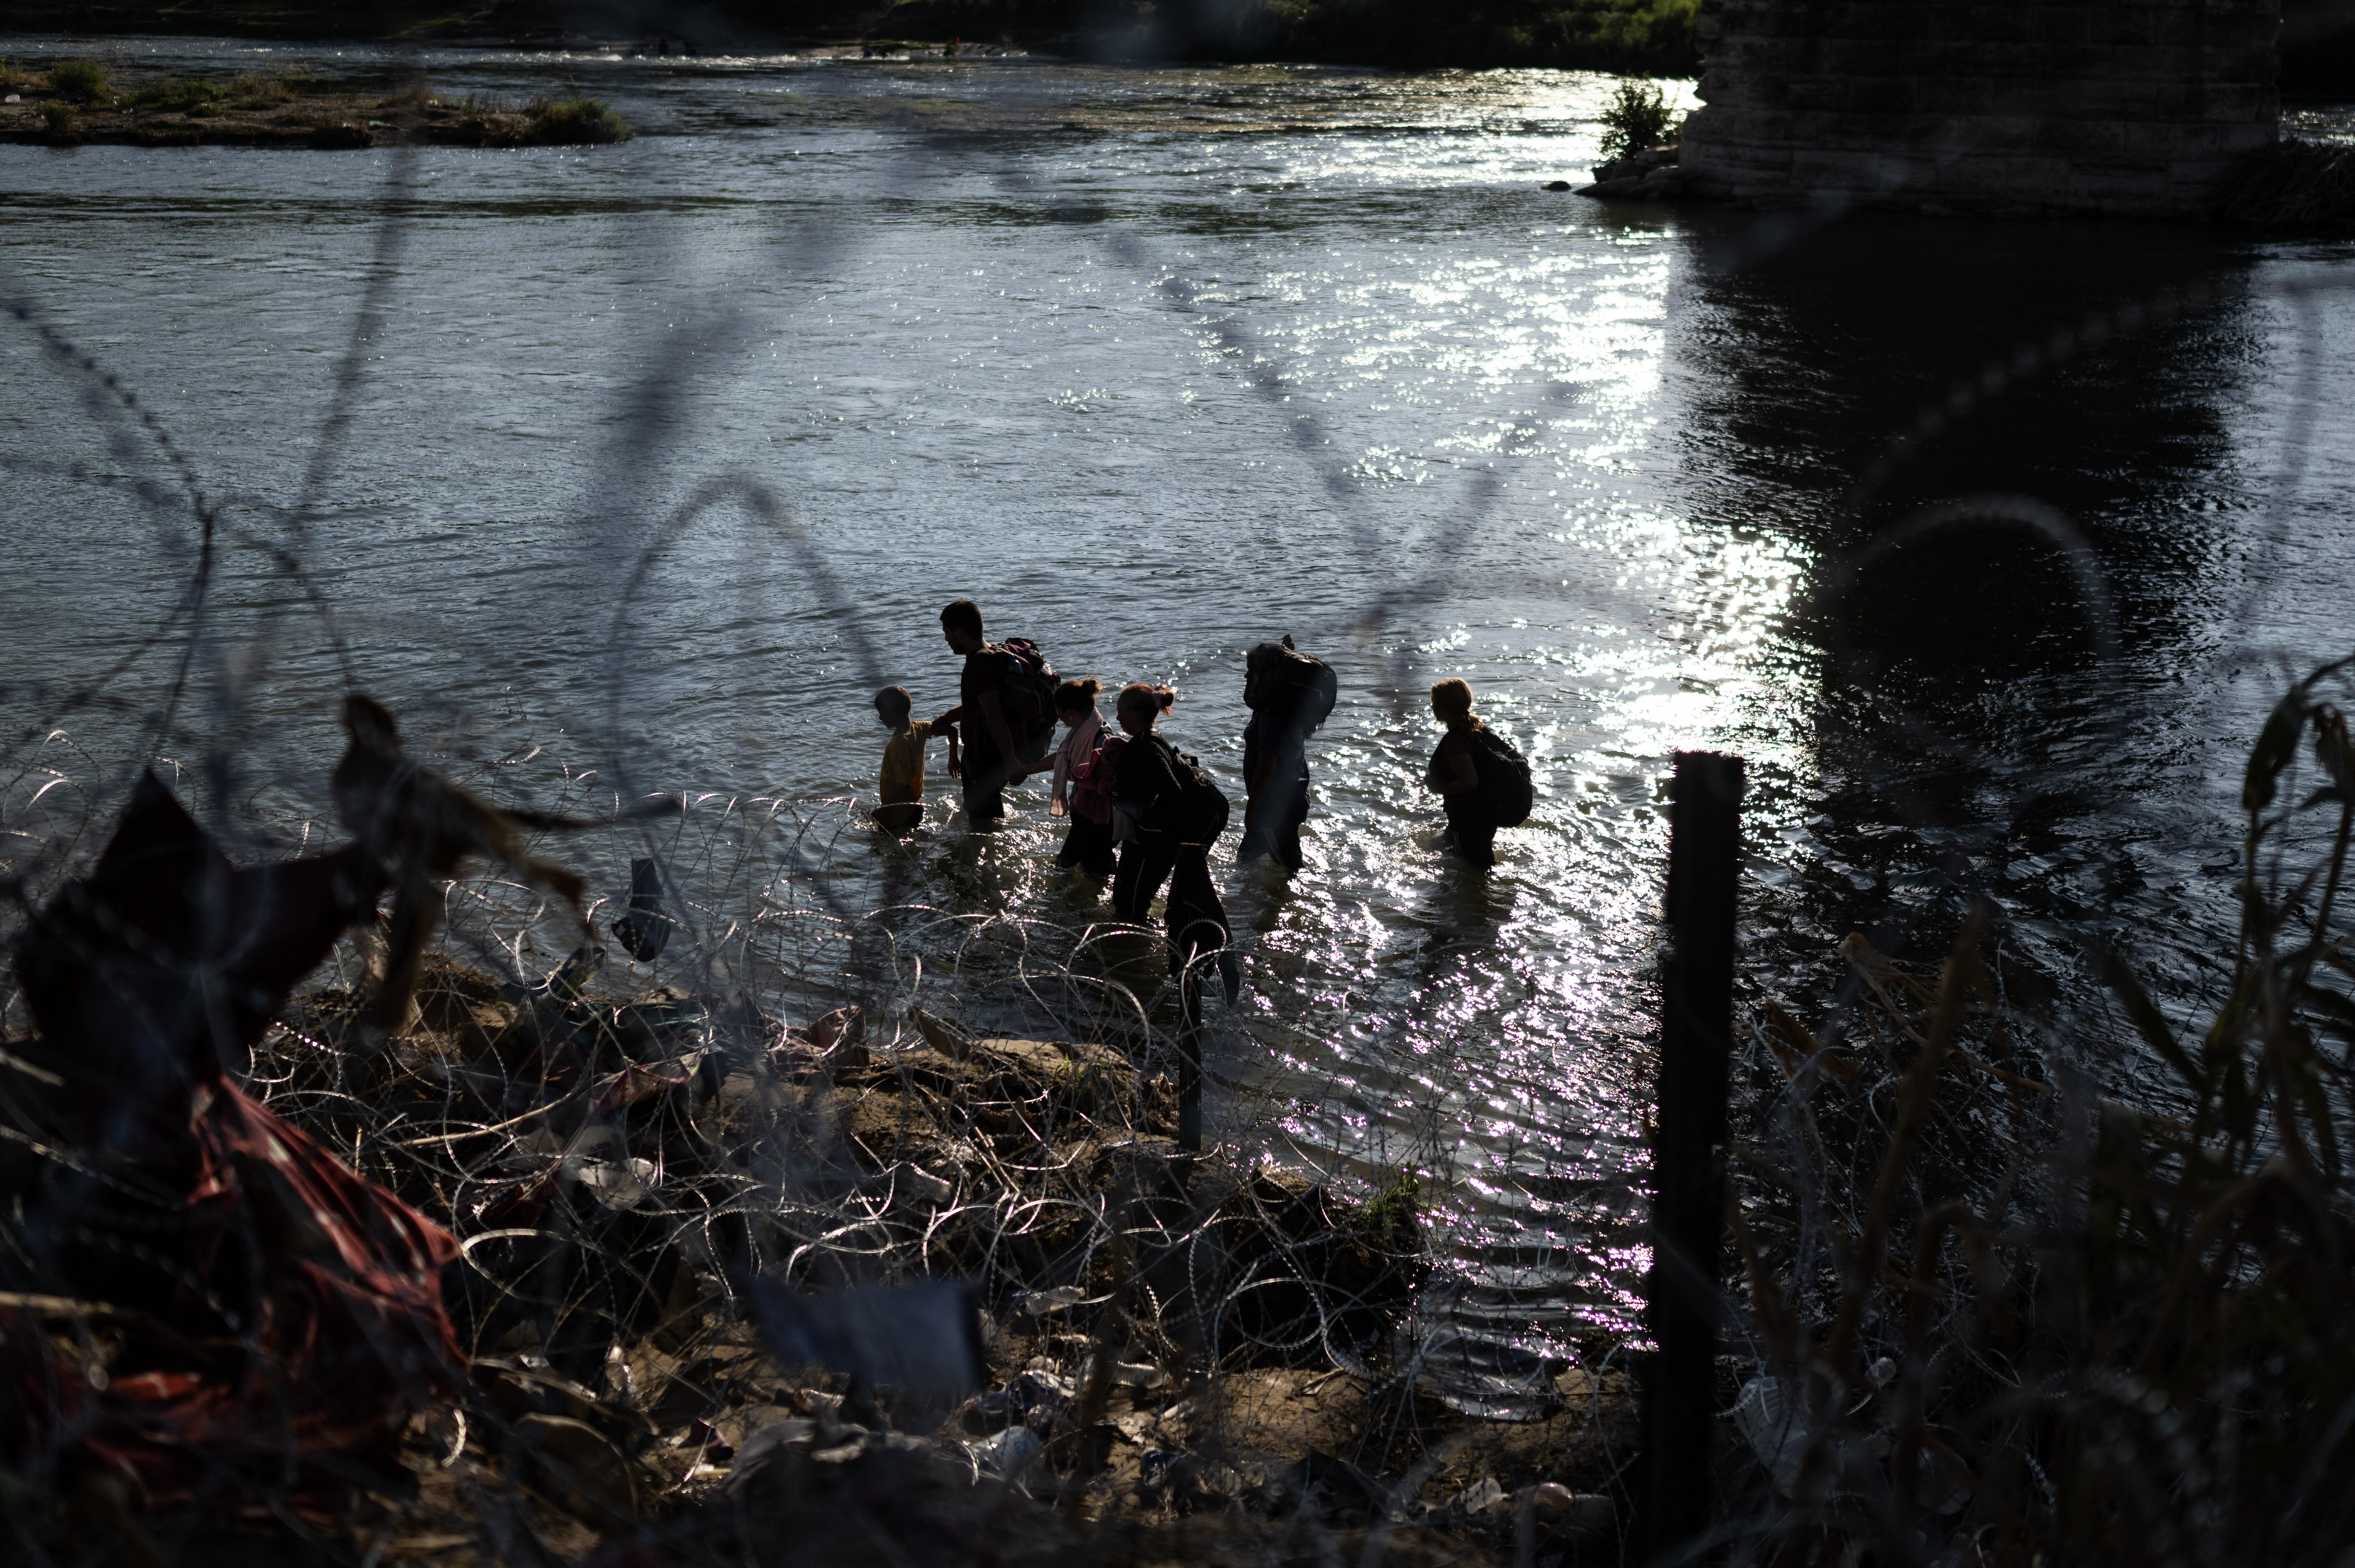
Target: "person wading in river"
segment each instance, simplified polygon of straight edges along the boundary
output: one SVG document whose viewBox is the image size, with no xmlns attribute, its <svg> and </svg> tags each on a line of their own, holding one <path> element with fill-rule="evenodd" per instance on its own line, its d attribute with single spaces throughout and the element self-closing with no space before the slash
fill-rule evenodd
<svg viewBox="0 0 2355 1568">
<path fill-rule="evenodd" d="M 1238 864 L 1246 865 L 1261 856 L 1273 854 L 1287 871 L 1299 872 L 1304 861 L 1299 832 L 1308 815 L 1309 773 L 1305 748 L 1309 737 L 1331 713 L 1337 694 L 1334 671 L 1324 661 L 1298 653 L 1288 634 L 1278 643 L 1260 643 L 1246 653 L 1244 702 L 1252 714 L 1243 732 L 1246 799 L 1244 826 L 1237 854 Z"/>
<path fill-rule="evenodd" d="M 1195 963 L 1215 957 L 1231 1002 L 1239 992 L 1240 973 L 1228 943 L 1231 928 L 1208 868 L 1208 854 L 1225 824 L 1228 809 L 1224 797 L 1193 759 L 1177 752 L 1154 727 L 1160 714 L 1173 706 L 1177 695 L 1167 688 L 1132 683 L 1117 697 L 1116 718 L 1127 739 L 1114 766 L 1114 835 L 1123 840 L 1114 886 L 1114 909 L 1124 919 L 1140 925 L 1148 923 L 1150 905 L 1166 877 L 1170 882 L 1165 914 L 1172 975 L 1183 977 Z"/>
<path fill-rule="evenodd" d="M 1198 965 L 1215 961 L 1231 1007 L 1239 994 L 1240 977 L 1228 921 L 1208 868 L 1208 857 L 1230 814 L 1226 799 L 1194 758 L 1176 752 L 1153 728 L 1160 713 L 1173 706 L 1176 694 L 1167 687 L 1133 684 L 1122 689 L 1116 703 L 1116 719 L 1126 738 L 1114 765 L 1113 801 L 1115 836 L 1123 840 L 1114 888 L 1114 910 L 1123 919 L 1141 926 L 1148 923 L 1151 901 L 1166 876 L 1170 883 L 1165 913 L 1171 976 L 1178 981 L 1184 1025 L 1178 1032 L 1178 1148 L 1188 1156 L 1199 1151 L 1202 1140 L 1201 1014 Z"/>
<path fill-rule="evenodd" d="M 1071 825 L 1056 863 L 1064 869 L 1078 865 L 1100 888 L 1114 870 L 1111 805 L 1112 775 L 1123 741 L 1108 737 L 1094 705 L 1101 683 L 1092 678 L 1062 682 L 1054 698 L 1058 717 L 1067 728 L 1066 739 L 1054 756 L 1050 816 L 1068 816 Z"/>
<path fill-rule="evenodd" d="M 957 600 L 942 610 L 940 619 L 945 641 L 964 660 L 960 678 L 960 704 L 932 720 L 934 728 L 955 723 L 965 746 L 961 773 L 967 825 L 978 827 L 1002 821 L 1006 815 L 1004 787 L 1022 781 L 1043 755 L 1052 725 L 1042 734 L 1017 734 L 1003 695 L 1010 672 L 1010 652 L 986 641 L 981 609 L 971 600 Z"/>
<path fill-rule="evenodd" d="M 1493 842 L 1499 825 L 1483 804 L 1474 737 L 1483 727 L 1483 721 L 1472 713 L 1473 693 L 1466 680 L 1448 677 L 1431 687 L 1431 702 L 1434 715 L 1448 730 L 1433 754 L 1425 775 L 1425 786 L 1441 795 L 1449 824 L 1448 837 L 1461 855 L 1475 867 L 1488 869 L 1495 865 Z"/>
</svg>

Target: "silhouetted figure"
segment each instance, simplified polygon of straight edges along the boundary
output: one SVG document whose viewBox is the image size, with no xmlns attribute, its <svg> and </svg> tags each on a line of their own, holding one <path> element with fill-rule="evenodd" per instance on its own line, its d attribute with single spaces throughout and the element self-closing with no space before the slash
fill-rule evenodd
<svg viewBox="0 0 2355 1568">
<path fill-rule="evenodd" d="M 1245 821 L 1238 853 L 1239 865 L 1272 853 L 1287 870 L 1297 872 L 1304 862 L 1299 835 L 1308 813 L 1310 778 L 1305 752 L 1307 739 L 1331 713 L 1337 689 L 1333 670 L 1322 661 L 1298 652 L 1288 634 L 1280 642 L 1257 644 L 1246 656 L 1245 704 L 1253 713 L 1244 731 Z"/>
<path fill-rule="evenodd" d="M 962 773 L 966 816 L 971 826 L 993 825 L 1005 817 L 1004 787 L 1020 782 L 1042 762 L 1053 734 L 1055 675 L 1033 644 L 1016 638 L 999 645 L 986 641 L 981 610 L 973 601 L 960 599 L 945 607 L 940 616 L 944 640 L 963 659 L 959 705 L 934 719 L 933 725 L 956 724 L 964 747 Z"/>
<path fill-rule="evenodd" d="M 1473 692 L 1467 682 L 1455 677 L 1436 681 L 1431 688 L 1432 709 L 1447 731 L 1433 754 L 1426 773 L 1425 786 L 1441 795 L 1449 824 L 1448 840 L 1473 865 L 1485 869 L 1495 866 L 1493 841 L 1499 824 L 1483 803 L 1475 737 L 1485 726 L 1472 712 Z"/>
<path fill-rule="evenodd" d="M 1113 775 L 1124 741 L 1108 735 L 1094 705 L 1101 683 L 1092 678 L 1067 681 L 1058 688 L 1055 700 L 1059 719 L 1066 727 L 1066 739 L 1055 752 L 1050 815 L 1068 816 L 1071 823 L 1056 863 L 1066 868 L 1077 865 L 1100 885 L 1115 873 L 1111 803 Z"/>
<path fill-rule="evenodd" d="M 1113 897 L 1121 918 L 1141 925 L 1149 921 L 1150 904 L 1166 878 L 1170 882 L 1165 914 L 1172 975 L 1184 975 L 1197 961 L 1215 956 L 1231 1002 L 1240 990 L 1239 970 L 1228 944 L 1230 925 L 1208 869 L 1208 853 L 1226 824 L 1227 801 L 1194 759 L 1176 752 L 1154 727 L 1160 714 L 1173 706 L 1177 696 L 1169 688 L 1134 684 L 1124 688 L 1116 703 L 1116 719 L 1127 737 L 1114 769 L 1113 805 L 1124 827 Z"/>
<path fill-rule="evenodd" d="M 635 961 L 651 964 L 662 955 L 676 925 L 676 922 L 662 908 L 662 882 L 656 860 L 649 858 L 634 858 L 631 862 L 632 886 L 627 912 L 612 923 L 612 934 Z"/>
<path fill-rule="evenodd" d="M 420 965 L 437 926 L 441 907 L 439 884 L 453 879 L 469 856 L 501 863 L 524 880 L 564 898 L 587 930 L 582 901 L 587 883 L 577 872 L 530 855 L 523 841 L 526 830 L 578 830 L 677 812 L 676 800 L 660 800 L 610 819 L 579 819 L 497 807 L 406 757 L 393 716 L 374 699 L 357 692 L 345 699 L 341 716 L 350 741 L 330 777 L 337 814 L 392 889 L 396 901 L 387 927 L 388 962 L 371 1015 L 378 1027 L 390 1033 L 403 1027 Z"/>
</svg>

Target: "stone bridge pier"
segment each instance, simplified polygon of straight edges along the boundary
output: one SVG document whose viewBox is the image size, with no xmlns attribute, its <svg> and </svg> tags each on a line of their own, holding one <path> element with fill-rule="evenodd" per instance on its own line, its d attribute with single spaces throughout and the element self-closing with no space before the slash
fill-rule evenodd
<svg viewBox="0 0 2355 1568">
<path fill-rule="evenodd" d="M 2212 212 L 2232 165 L 2277 140 L 2276 0 L 1702 0 L 1699 20 L 1703 106 L 1688 119 L 1678 164 L 1694 193 L 1774 207 L 1818 201 L 1937 211 L 2199 217 Z"/>
</svg>

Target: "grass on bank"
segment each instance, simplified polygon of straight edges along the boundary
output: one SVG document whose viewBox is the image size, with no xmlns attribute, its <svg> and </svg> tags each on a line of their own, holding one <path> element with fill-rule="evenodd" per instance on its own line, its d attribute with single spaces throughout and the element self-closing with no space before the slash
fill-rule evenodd
<svg viewBox="0 0 2355 1568">
<path fill-rule="evenodd" d="M 97 61 L 78 59 L 62 60 L 51 66 L 47 72 L 47 84 L 49 90 L 79 100 L 94 107 L 111 106 L 115 101 L 115 93 L 105 69 Z"/>
<path fill-rule="evenodd" d="M 2147 995 L 2126 953 L 2096 944 L 2091 962 L 2147 1053 L 2135 1104 L 2106 1102 L 2041 1066 L 2043 1042 L 2074 1056 L 2064 1023 L 2009 1007 L 1981 961 L 1980 912 L 1971 914 L 1940 972 L 1910 971 L 1849 938 L 1855 1006 L 1820 1034 L 1771 1007 L 1751 1062 L 1779 1088 L 1754 1135 L 1737 1143 L 1740 1253 L 1762 1380 L 1796 1413 L 1764 1446 L 1781 1460 L 1774 1484 L 1753 1482 L 1727 1521 L 1755 1560 L 1791 1565 L 1929 1561 L 1963 1565 L 2201 1563 L 2208 1568 L 2338 1568 L 2355 1535 L 2355 930 L 2347 876 L 2355 826 L 2354 658 L 2293 687 L 2266 721 L 2243 770 L 2240 941 L 2222 959 L 2231 982 L 2202 1029 L 2187 1035 Z"/>
<path fill-rule="evenodd" d="M 136 110 L 159 110 L 201 115 L 208 113 L 227 95 L 225 90 L 206 79 L 176 79 L 152 83 L 132 94 L 126 101 L 127 107 Z"/>
</svg>

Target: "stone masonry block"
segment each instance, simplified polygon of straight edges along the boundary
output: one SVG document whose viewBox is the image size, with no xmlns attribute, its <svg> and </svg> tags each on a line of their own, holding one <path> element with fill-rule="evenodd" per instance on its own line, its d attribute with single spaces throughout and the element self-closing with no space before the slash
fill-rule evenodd
<svg viewBox="0 0 2355 1568">
<path fill-rule="evenodd" d="M 2222 144 L 2219 126 L 2167 123 L 2122 123 L 2119 155 L 2137 159 L 2167 160 L 2193 155 L 2215 153 Z"/>
<path fill-rule="evenodd" d="M 1701 0 L 1706 66 L 1700 91 L 1708 107 L 1689 130 L 1687 163 L 1718 168 L 1710 179 L 1765 200 L 1801 199 L 1813 188 L 1850 190 L 1861 198 L 1948 202 L 1965 208 L 2197 214 L 2211 198 L 2219 168 L 2274 138 L 2278 114 L 2274 45 L 2279 0 Z"/>
<path fill-rule="evenodd" d="M 2210 122 L 2251 122 L 2264 117 L 2277 118 L 2277 101 L 2270 90 L 2251 84 L 2231 83 L 2212 83 L 2206 86 L 2200 117 Z"/>
<path fill-rule="evenodd" d="M 2169 185 L 2165 165 L 2147 167 L 2117 167 L 2081 165 L 2071 168 L 2064 193 L 2075 201 L 2105 208 L 2126 207 L 2155 207 L 2162 204 Z"/>
</svg>

